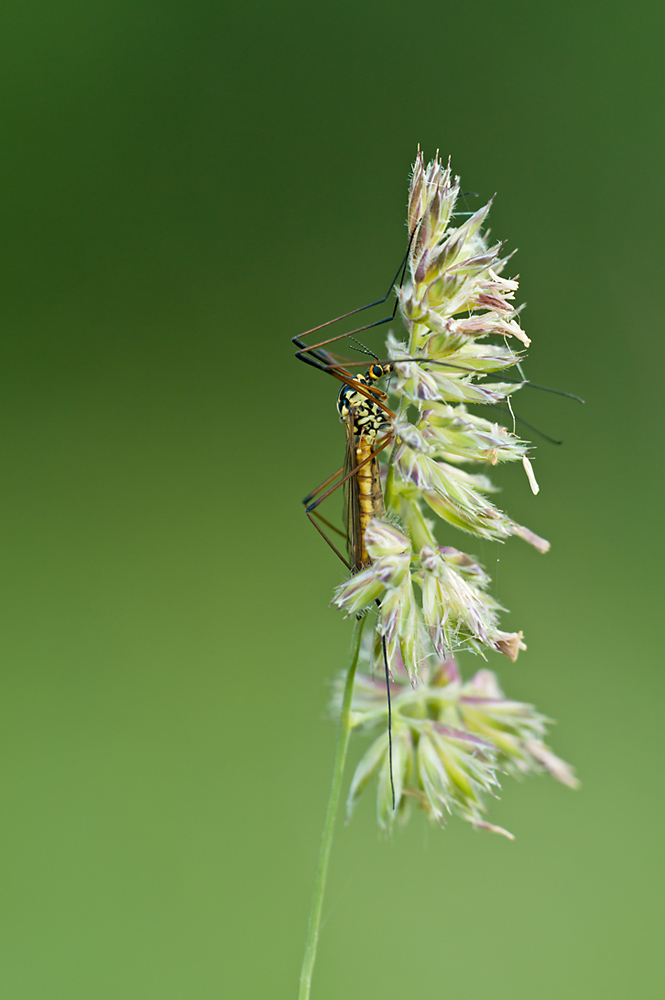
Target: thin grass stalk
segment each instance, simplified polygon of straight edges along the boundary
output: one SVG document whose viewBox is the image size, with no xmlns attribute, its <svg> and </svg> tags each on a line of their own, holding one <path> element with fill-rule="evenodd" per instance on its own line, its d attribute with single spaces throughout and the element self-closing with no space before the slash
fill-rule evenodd
<svg viewBox="0 0 665 1000">
<path fill-rule="evenodd" d="M 324 896 L 335 823 L 338 811 L 343 775 L 350 734 L 350 713 L 355 676 L 358 662 L 361 638 L 365 621 L 364 617 L 356 621 L 345 684 L 331 787 L 322 838 L 300 981 L 298 1000 L 309 1000 L 313 970 L 315 962 L 321 922 Z"/>
</svg>

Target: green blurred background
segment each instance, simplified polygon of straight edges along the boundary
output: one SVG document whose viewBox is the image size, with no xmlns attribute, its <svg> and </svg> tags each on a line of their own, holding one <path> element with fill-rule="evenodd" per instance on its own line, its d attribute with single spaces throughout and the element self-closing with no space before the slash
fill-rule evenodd
<svg viewBox="0 0 665 1000">
<path fill-rule="evenodd" d="M 506 691 L 559 719 L 551 744 L 578 768 L 584 787 L 576 794 L 546 779 L 507 783 L 489 818 L 517 834 L 514 844 L 452 820 L 443 833 L 418 816 L 389 842 L 377 835 L 370 798 L 337 836 L 313 998 L 467 997 L 471 999 L 662 998 L 662 805 L 661 502 L 663 191 L 663 6 L 655 3 L 309 3 L 59 2 L 26 2 L 4 9 L 0 34 L 3 205 L 0 433 L 2 496 L 2 956 L 0 994 L 10 1000 L 180 1000 L 294 998 L 333 755 L 334 727 L 323 718 L 330 677 L 345 664 L 351 626 L 327 605 L 341 569 L 304 518 L 299 499 L 339 465 L 344 438 L 334 411 L 335 383 L 292 359 L 291 335 L 382 294 L 405 248 L 405 188 L 417 145 L 450 154 L 466 189 L 496 198 L 491 230 L 517 248 L 531 379 L 581 392 L 588 405 L 523 391 L 517 412 L 566 443 L 537 449 L 541 495 L 532 498 L 520 469 L 501 471 L 505 508 L 554 543 L 546 558 L 517 541 L 500 548 L 450 536 L 485 559 L 512 627 L 524 627 L 530 650 L 514 665 L 494 660 Z"/>
</svg>

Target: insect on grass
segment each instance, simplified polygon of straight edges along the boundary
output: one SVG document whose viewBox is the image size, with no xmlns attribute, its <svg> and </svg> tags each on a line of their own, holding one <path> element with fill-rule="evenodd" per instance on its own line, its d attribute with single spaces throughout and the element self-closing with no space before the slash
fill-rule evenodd
<svg viewBox="0 0 665 1000">
<path fill-rule="evenodd" d="M 337 404 L 338 413 L 345 426 L 346 444 L 344 466 L 304 499 L 307 516 L 323 538 L 349 570 L 359 573 L 371 563 L 365 540 L 366 529 L 372 520 L 386 516 L 378 455 L 393 442 L 392 422 L 395 415 L 386 404 L 387 394 L 377 386 L 378 381 L 391 374 L 393 365 L 375 360 L 363 374 L 353 374 L 347 369 L 353 362 L 335 358 L 324 348 L 333 341 L 344 338 L 354 339 L 354 334 L 394 318 L 396 307 L 390 317 L 312 346 L 307 346 L 302 339 L 322 327 L 318 327 L 292 339 L 298 347 L 298 358 L 328 373 L 343 383 L 338 393 Z M 317 507 L 340 487 L 344 487 L 345 502 L 344 531 L 339 530 L 320 514 Z M 390 688 L 390 671 L 384 637 L 382 647 L 386 685 L 390 757 L 392 761 L 392 742 Z M 346 557 L 341 553 L 322 526 L 346 538 Z M 329 325 L 387 300 L 390 291 L 383 299 L 324 324 Z M 390 772 L 393 808 L 395 801 L 391 763 Z"/>
<path fill-rule="evenodd" d="M 370 670 L 382 663 L 390 700 L 390 679 L 404 674 L 415 689 L 436 659 L 444 661 L 466 649 L 484 657 L 495 651 L 514 659 L 525 646 L 521 632 L 503 632 L 498 624 L 500 605 L 487 591 L 490 579 L 477 560 L 453 547 L 457 530 L 498 542 L 516 535 L 544 553 L 550 545 L 529 529 L 511 520 L 488 498 L 494 490 L 485 470 L 501 462 L 522 462 L 533 493 L 539 490 L 532 466 L 533 446 L 519 436 L 511 398 L 518 389 L 529 387 L 560 392 L 528 381 L 521 368 L 530 341 L 519 323 L 520 310 L 513 303 L 517 282 L 501 275 L 509 259 L 501 243 L 489 244 L 482 231 L 490 203 L 472 214 L 456 212 L 460 181 L 437 158 L 427 165 L 418 154 L 409 195 L 407 253 L 384 297 L 319 325 L 293 338 L 298 359 L 342 382 L 336 403 L 347 434 L 345 464 L 305 499 L 306 515 L 352 575 L 337 588 L 333 603 L 348 615 L 358 616 L 374 605 L 376 620 L 369 658 Z M 398 311 L 408 338 L 402 342 L 390 331 L 383 360 L 355 338 L 396 318 Z M 390 314 L 338 334 L 332 328 L 388 301 L 393 290 L 396 302 Z M 323 515 L 320 505 L 342 486 L 345 492 L 345 520 L 341 530 Z M 403 804 L 402 781 L 393 782 L 392 735 L 388 725 L 387 758 L 393 809 Z M 332 353 L 341 341 L 372 356 L 364 374 L 355 371 L 367 365 Z M 483 414 L 507 413 L 512 430 Z"/>
<path fill-rule="evenodd" d="M 427 165 L 419 151 L 410 183 L 407 222 L 409 241 L 406 257 L 386 296 L 293 337 L 299 359 L 341 382 L 337 404 L 346 432 L 346 460 L 340 468 L 304 500 L 308 517 L 348 569 L 349 577 L 336 588 L 333 604 L 356 622 L 348 668 L 335 690 L 339 732 L 298 998 L 308 1000 L 321 919 L 324 889 L 351 728 L 375 733 L 351 780 L 346 814 L 376 777 L 377 819 L 384 830 L 407 818 L 415 805 L 442 828 L 453 813 L 477 829 L 513 836 L 484 818 L 505 774 L 548 773 L 571 787 L 578 785 L 571 768 L 544 743 L 547 720 L 534 707 L 505 696 L 490 663 L 465 679 L 457 658 L 461 652 L 513 661 L 526 648 L 521 631 L 502 631 L 498 620 L 503 609 L 490 591 L 491 579 L 476 557 L 457 548 L 460 531 L 473 538 L 501 542 L 517 537 L 544 554 L 550 543 L 502 512 L 490 498 L 495 490 L 486 472 L 500 462 L 522 463 L 533 493 L 539 491 L 532 467 L 533 446 L 517 434 L 511 397 L 520 388 L 533 386 L 520 367 L 530 344 L 514 302 L 518 281 L 502 276 L 508 260 L 500 243 L 490 244 L 482 229 L 490 204 L 457 223 L 458 180 L 437 156 Z M 389 331 L 384 360 L 360 345 L 355 336 L 395 319 L 398 309 L 406 335 L 402 342 Z M 394 286 L 396 303 L 390 315 L 338 335 L 330 327 L 387 301 Z M 338 529 L 320 513 L 321 503 L 344 486 L 347 510 L 343 527 Z M 345 340 L 356 345 L 373 360 L 358 363 L 333 354 L 333 345 Z M 362 642 L 370 608 L 374 608 L 372 641 Z M 507 412 L 512 430 L 484 415 Z M 374 673 L 382 662 L 387 691 Z M 347 546 L 330 537 L 337 532 Z"/>
<path fill-rule="evenodd" d="M 353 574 L 366 575 L 373 563 L 367 542 L 369 525 L 385 522 L 387 514 L 378 456 L 389 447 L 414 454 L 410 472 L 424 456 L 437 450 L 422 437 L 421 426 L 409 426 L 404 417 L 407 405 L 430 403 L 433 411 L 424 410 L 423 417 L 435 425 L 432 415 L 438 406 L 442 425 L 466 424 L 466 428 L 490 445 L 478 454 L 455 455 L 442 448 L 439 456 L 457 461 L 462 458 L 493 464 L 507 457 L 512 442 L 515 457 L 521 457 L 534 492 L 538 489 L 525 446 L 504 428 L 467 413 L 463 402 L 505 409 L 516 420 L 507 396 L 514 389 L 526 386 L 558 392 L 542 386 L 535 386 L 523 376 L 520 365 L 522 355 L 502 345 L 475 349 L 474 337 L 486 333 L 487 304 L 504 305 L 504 315 L 512 309 L 496 296 L 472 309 L 465 303 L 466 320 L 473 337 L 448 337 L 431 323 L 420 324 L 412 322 L 405 307 L 419 277 L 415 262 L 421 257 L 426 215 L 409 219 L 411 231 L 406 255 L 385 297 L 326 322 L 293 338 L 299 359 L 342 382 L 337 401 L 338 412 L 346 428 L 345 464 L 304 499 L 306 515 L 332 550 Z M 478 649 L 495 632 L 494 649 L 510 649 L 513 658 L 522 644 L 517 636 L 506 645 L 504 634 L 475 622 L 477 635 L 464 635 L 470 620 L 482 618 L 477 612 L 480 602 L 476 599 L 466 611 L 463 631 L 444 627 L 449 609 L 439 607 L 437 623 L 429 628 L 438 655 L 455 652 L 458 646 Z M 389 336 L 390 360 L 383 361 L 356 340 L 356 335 L 394 320 L 399 305 L 406 326 L 414 332 L 423 324 L 427 340 L 412 336 L 407 348 Z M 385 676 L 388 723 L 388 767 L 393 811 L 396 804 L 392 752 L 392 715 L 390 695 L 391 662 L 396 652 L 403 659 L 402 640 L 391 642 L 391 658 L 387 646 L 392 633 L 382 612 L 382 596 L 372 596 L 379 610 L 381 659 Z M 434 511 L 457 526 L 492 538 L 491 525 L 470 524 L 469 514 L 460 524 L 459 511 L 451 510 L 450 491 L 439 479 L 424 497 Z M 396 300 L 390 315 L 309 345 L 305 338 L 386 302 L 394 288 Z M 404 383 L 415 376 L 421 380 L 411 395 L 402 398 L 399 417 L 387 404 L 387 395 L 378 385 L 379 381 L 396 373 Z M 346 339 L 375 360 L 362 375 L 349 370 L 363 363 L 332 355 L 330 346 Z M 343 486 L 345 497 L 344 530 L 338 529 L 320 513 L 319 505 Z M 492 320 L 505 341 L 510 334 L 529 344 L 515 320 L 493 316 Z M 520 534 L 542 549 L 547 545 L 526 529 L 506 524 L 503 532 Z M 469 270 L 486 267 L 491 255 L 481 253 L 463 261 Z M 501 384 L 487 387 L 482 381 L 492 371 L 501 371 Z M 346 540 L 346 556 L 329 535 L 334 532 Z M 403 621 L 393 621 L 393 638 L 410 615 L 402 615 Z M 390 511 L 393 522 L 401 513 L 393 497 Z M 485 617 L 492 626 L 491 600 L 487 599 Z M 505 368 L 517 366 L 520 376 L 505 375 Z M 464 483 L 454 482 L 454 487 L 464 500 Z M 416 470 L 416 480 L 422 479 L 422 470 Z M 410 281 L 403 287 L 408 268 Z M 417 677 L 418 665 L 409 674 Z M 493 273 L 495 284 L 502 281 Z"/>
</svg>

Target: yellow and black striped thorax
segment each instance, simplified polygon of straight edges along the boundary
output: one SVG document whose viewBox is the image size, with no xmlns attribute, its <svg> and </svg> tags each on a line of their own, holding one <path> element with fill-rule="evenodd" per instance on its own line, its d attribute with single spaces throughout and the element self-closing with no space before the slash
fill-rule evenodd
<svg viewBox="0 0 665 1000">
<path fill-rule="evenodd" d="M 362 436 L 366 439 L 372 439 L 390 426 L 385 409 L 377 401 L 385 398 L 384 394 L 374 386 L 375 381 L 392 372 L 392 366 L 388 364 L 377 364 L 370 365 L 364 375 L 360 374 L 354 377 L 354 381 L 367 387 L 372 396 L 376 397 L 377 403 L 353 387 L 344 383 L 338 395 L 337 405 L 340 416 L 345 421 L 351 414 L 353 421 L 353 432 L 355 438 Z"/>
</svg>

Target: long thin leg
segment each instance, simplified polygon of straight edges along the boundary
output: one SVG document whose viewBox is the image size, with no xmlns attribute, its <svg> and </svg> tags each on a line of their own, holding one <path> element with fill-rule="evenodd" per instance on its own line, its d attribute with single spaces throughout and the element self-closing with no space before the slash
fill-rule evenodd
<svg viewBox="0 0 665 1000">
<path fill-rule="evenodd" d="M 323 352 L 319 349 L 380 325 L 390 322 L 395 318 L 398 303 L 396 302 L 392 313 L 388 316 L 342 334 L 331 337 L 314 345 L 308 345 L 301 339 L 320 328 L 345 318 L 341 316 L 318 327 L 313 328 L 298 336 L 292 338 L 292 343 L 300 349 L 296 353 L 296 358 L 312 365 L 314 358 L 322 359 Z"/>
<path fill-rule="evenodd" d="M 396 283 L 402 284 L 407 267 L 409 254 L 414 237 L 419 227 L 418 222 L 410 235 L 408 246 L 403 259 L 386 293 L 382 298 L 347 312 L 314 327 L 292 338 L 293 343 L 298 349 L 295 356 L 300 360 L 321 370 L 321 364 L 327 366 L 332 359 L 328 353 L 319 349 L 331 343 L 341 340 L 393 320 L 396 314 L 398 304 L 396 300 L 391 315 L 343 334 L 325 340 L 318 344 L 310 345 L 306 344 L 303 339 L 311 334 L 366 310 L 382 304 L 387 301 Z"/>
<path fill-rule="evenodd" d="M 337 361 L 325 352 L 319 352 L 318 360 L 303 356 L 298 352 L 296 356 L 319 370 L 331 375 L 338 380 L 352 388 L 373 402 L 377 403 L 384 411 L 391 420 L 396 415 L 382 402 L 387 398 L 386 394 L 375 388 L 369 388 L 356 380 L 352 374 L 343 368 L 341 362 Z M 359 365 L 364 366 L 366 362 L 343 362 L 351 367 Z M 351 334 L 345 334 L 341 337 L 346 337 Z M 305 344 L 305 349 L 309 350 Z"/>
<path fill-rule="evenodd" d="M 302 503 L 306 505 L 315 497 L 338 476 L 343 474 L 344 469 L 342 467 L 338 470 L 304 498 L 303 497 Z"/>
<path fill-rule="evenodd" d="M 319 330 L 371 308 L 382 304 L 387 301 L 398 279 L 401 285 L 403 280 L 408 260 L 408 256 L 415 231 L 411 236 L 407 250 L 394 277 L 391 282 L 385 295 L 381 298 L 365 305 L 356 308 L 316 326 L 293 338 L 292 339 L 293 343 L 297 343 L 299 339 Z M 314 351 L 319 345 L 305 345 L 303 349 L 307 351 Z"/>
<path fill-rule="evenodd" d="M 380 407 L 391 421 L 396 416 L 387 406 L 384 401 L 388 396 L 376 388 L 368 386 L 356 380 L 351 373 L 347 372 L 337 363 L 332 364 L 316 364 L 317 369 L 331 375 L 339 381 L 353 389 Z M 359 363 L 350 362 L 349 366 L 356 364 L 365 365 L 365 362 Z"/>
<path fill-rule="evenodd" d="M 315 510 L 310 513 L 324 524 L 332 531 L 339 535 L 343 538 L 346 538 L 346 534 L 341 529 L 334 525 L 327 519 L 321 515 L 318 510 Z"/>
<path fill-rule="evenodd" d="M 390 683 L 389 679 L 390 675 L 387 652 L 385 634 L 381 638 L 383 654 L 385 673 L 388 713 L 388 731 L 389 753 L 389 764 L 393 813 L 396 807 L 394 782 L 393 767 L 392 732 L 392 717 L 390 687 Z"/>
<path fill-rule="evenodd" d="M 534 383 L 524 378 L 516 378 L 505 374 L 500 370 L 493 372 L 484 372 L 479 369 L 454 364 L 446 360 L 434 359 L 420 356 L 422 357 L 408 357 L 379 363 L 384 363 L 396 364 L 414 362 L 432 365 L 439 365 L 465 373 L 487 377 L 492 374 L 497 380 L 532 388 L 569 398 L 582 404 L 586 401 L 573 393 Z M 350 362 L 349 367 L 353 366 L 354 362 Z"/>
<path fill-rule="evenodd" d="M 305 511 L 310 521 L 325 541 L 347 568 L 349 570 L 351 570 L 351 565 L 329 538 L 317 522 L 315 512 Z"/>
<path fill-rule="evenodd" d="M 320 324 L 292 338 L 292 342 L 297 348 L 296 357 L 305 363 L 329 374 L 358 391 L 367 398 L 378 403 L 392 420 L 394 414 L 372 393 L 368 392 L 367 388 L 353 378 L 352 374 L 345 370 L 340 362 L 327 351 L 320 349 L 329 344 L 351 337 L 356 334 L 393 320 L 396 314 L 398 304 L 397 300 L 390 316 L 328 339 L 318 344 L 308 345 L 303 338 L 313 333 L 382 303 L 388 299 L 398 278 L 401 286 L 405 274 L 412 242 L 418 227 L 417 225 L 411 233 L 406 253 L 385 295 L 379 299 Z"/>
<path fill-rule="evenodd" d="M 315 510 L 319 504 L 334 492 L 361 469 L 365 465 L 389 445 L 393 438 L 392 431 L 378 442 L 378 447 L 369 456 L 356 466 L 346 475 L 305 507 L 305 513 L 310 521 L 329 546 L 348 569 L 352 569 L 351 565 L 323 530 L 315 518 L 319 518 L 330 528 L 344 537 L 344 533 L 332 525 Z M 339 470 L 305 499 L 304 503 L 312 497 L 314 497 L 344 470 Z"/>
<path fill-rule="evenodd" d="M 392 430 L 378 442 L 378 446 L 361 462 L 352 469 L 341 479 L 322 494 L 305 508 L 308 515 L 322 502 L 326 499 L 342 485 L 352 477 L 390 444 L 394 436 Z"/>
<path fill-rule="evenodd" d="M 388 362 L 379 361 L 379 363 L 390 363 L 394 364 L 416 362 L 432 365 L 440 365 L 464 373 L 480 376 L 494 375 L 498 380 L 566 397 L 583 404 L 584 400 L 576 394 L 532 382 L 527 379 L 514 377 L 504 374 L 501 370 L 493 372 L 484 372 L 479 369 L 468 366 L 457 365 L 447 360 L 432 359 L 420 356 L 403 358 Z M 352 381 L 348 381 L 342 375 L 343 370 L 340 364 L 330 360 L 326 362 L 322 362 L 316 364 L 317 369 L 328 373 L 357 389 L 365 395 L 360 384 L 353 382 L 353 378 L 348 372 L 344 372 Z M 350 336 L 357 331 L 352 331 L 322 343 L 326 344 L 335 340 Z M 354 362 L 350 361 L 345 363 L 347 367 L 364 366 L 365 362 Z"/>
<path fill-rule="evenodd" d="M 512 414 L 513 419 L 527 429 L 542 438 L 549 443 L 555 445 L 562 445 L 562 441 L 554 438 L 528 422 L 517 414 Z M 482 404 L 484 409 L 494 409 L 506 414 L 512 413 L 509 409 L 499 404 Z"/>
</svg>

